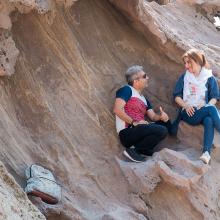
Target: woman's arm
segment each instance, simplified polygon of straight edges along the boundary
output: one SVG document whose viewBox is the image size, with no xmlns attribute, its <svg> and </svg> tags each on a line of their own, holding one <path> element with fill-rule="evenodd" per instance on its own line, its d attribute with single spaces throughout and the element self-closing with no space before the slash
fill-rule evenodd
<svg viewBox="0 0 220 220">
<path fill-rule="evenodd" d="M 178 97 L 182 98 L 183 96 L 184 81 L 184 79 L 185 73 L 181 75 L 177 81 L 175 87 L 173 91 L 173 98 L 176 99 L 174 98 Z"/>
<path fill-rule="evenodd" d="M 208 104 L 213 105 L 215 105 L 217 103 L 217 99 L 216 98 L 212 98 L 208 103 Z"/>
<path fill-rule="evenodd" d="M 181 97 L 177 96 L 176 98 L 175 96 L 175 101 L 181 108 L 185 109 L 188 116 L 190 117 L 194 115 L 195 110 L 193 106 L 190 106 L 185 103 Z"/>
<path fill-rule="evenodd" d="M 177 96 L 176 98 L 175 96 L 175 101 L 181 108 L 186 109 L 187 105 L 186 104 L 181 97 Z"/>
<path fill-rule="evenodd" d="M 215 105 L 219 99 L 219 89 L 217 81 L 215 77 L 214 76 L 208 79 L 208 97 L 209 101 L 208 104 Z"/>
</svg>

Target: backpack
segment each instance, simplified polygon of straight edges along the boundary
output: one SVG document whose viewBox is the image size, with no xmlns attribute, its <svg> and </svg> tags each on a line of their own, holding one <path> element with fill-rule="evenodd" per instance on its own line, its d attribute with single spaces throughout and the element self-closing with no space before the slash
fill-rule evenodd
<svg viewBox="0 0 220 220">
<path fill-rule="evenodd" d="M 61 199 L 61 188 L 59 184 L 56 181 L 51 171 L 41 166 L 34 164 L 33 164 L 25 170 L 25 174 L 27 179 L 27 184 L 25 190 L 25 192 L 29 195 L 40 197 L 44 202 L 50 204 L 54 204 L 58 203 Z"/>
</svg>

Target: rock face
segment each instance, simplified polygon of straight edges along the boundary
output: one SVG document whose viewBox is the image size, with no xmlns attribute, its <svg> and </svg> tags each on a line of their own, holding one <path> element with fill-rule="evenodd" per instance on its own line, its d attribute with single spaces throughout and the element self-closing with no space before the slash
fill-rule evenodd
<svg viewBox="0 0 220 220">
<path fill-rule="evenodd" d="M 190 160 L 184 155 L 175 151 L 171 150 L 165 148 L 159 152 L 154 154 L 152 160 L 148 160 L 146 164 L 142 163 L 141 165 L 135 164 L 130 165 L 125 162 L 119 161 L 119 164 L 135 193 L 140 195 L 147 194 L 153 192 L 157 185 L 162 180 L 168 184 L 172 185 L 184 191 L 190 191 L 193 186 L 197 184 L 198 180 L 208 171 L 208 166 L 206 166 L 200 161 L 194 162 Z"/>
<path fill-rule="evenodd" d="M 1 31 L 0 36 L 0 65 L 1 63 L 0 70 L 0 74 L 1 76 L 6 75 L 10 75 L 14 73 L 14 68 L 19 52 L 15 45 L 15 44 L 11 36 L 10 36 L 11 34 L 7 31 Z"/>
<path fill-rule="evenodd" d="M 57 1 L 49 0 L 37 0 L 39 1 L 31 0 L 11 0 L 7 1 L 3 0 L 0 0 L 0 56 L 0 75 L 12 75 L 14 72 L 14 68 L 16 61 L 17 57 L 19 53 L 17 49 L 14 44 L 14 42 L 11 37 L 9 32 L 4 30 L 10 30 L 12 26 L 12 21 L 10 17 L 10 14 L 15 11 L 19 11 L 21 13 L 28 13 L 33 10 L 37 11 L 39 14 L 43 14 L 48 12 L 54 10 L 56 3 L 59 5 L 63 5 L 66 7 L 70 7 L 77 0 L 55 0 Z"/>
<path fill-rule="evenodd" d="M 0 7 L 1 14 L 0 30 L 1 34 L 0 49 L 0 74 L 7 75 L 0 78 L 1 95 L 0 100 L 1 123 L 0 130 L 0 158 L 22 188 L 25 184 L 24 169 L 35 162 L 52 170 L 62 187 L 62 202 L 54 206 L 47 205 L 38 199 L 30 198 L 32 201 L 49 220 L 96 219 L 152 219 L 187 220 L 220 219 L 218 191 L 220 184 L 219 175 L 215 175 L 220 171 L 218 149 L 213 150 L 213 158 L 211 166 L 202 164 L 198 159 L 201 153 L 200 149 L 192 144 L 169 139 L 162 143 L 160 149 L 167 147 L 142 164 L 134 164 L 126 162 L 120 153 L 122 149 L 116 134 L 112 109 L 116 89 L 125 83 L 123 74 L 127 67 L 133 64 L 143 65 L 150 78 L 150 84 L 146 94 L 157 108 L 161 103 L 174 119 L 176 112 L 172 99 L 172 87 L 184 67 L 180 65 L 182 52 L 187 48 L 194 46 L 205 50 L 216 73 L 219 74 L 220 36 L 210 19 L 218 10 L 218 2 L 200 1 L 174 1 L 108 0 L 51 1 L 11 0 L 6 2 L 2 0 Z M 202 133 L 201 128 L 196 128 L 196 133 Z M 182 131 L 186 134 L 188 128 Z M 196 138 L 190 135 L 190 139 Z"/>
<path fill-rule="evenodd" d="M 16 183 L 13 177 L 9 174 L 8 173 L 6 169 L 2 163 L 0 163 L 0 219 L 9 220 L 31 220 L 29 219 L 38 220 L 46 220 L 46 219 L 28 199 L 25 193 L 21 190 L 20 186 Z"/>
<path fill-rule="evenodd" d="M 180 57 L 185 50 L 194 47 L 205 51 L 208 57 L 214 71 L 219 77 L 220 71 L 219 73 L 220 66 L 218 61 L 219 57 L 219 43 L 220 37 L 218 32 L 213 24 L 214 20 L 214 16 L 219 10 L 219 1 L 182 0 L 178 1 L 171 1 L 165 5 L 156 4 L 156 1 L 152 1 L 148 2 L 144 0 L 127 0 L 129 1 L 121 0 L 109 0 L 115 5 L 131 19 L 135 27 L 142 32 L 149 41 L 153 42 L 155 46 L 165 53 L 171 59 L 178 63 L 181 61 Z"/>
</svg>

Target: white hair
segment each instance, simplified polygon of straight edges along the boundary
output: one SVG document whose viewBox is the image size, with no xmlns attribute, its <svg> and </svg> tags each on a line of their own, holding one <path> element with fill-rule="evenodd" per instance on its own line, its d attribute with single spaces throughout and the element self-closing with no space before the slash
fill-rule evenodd
<svg viewBox="0 0 220 220">
<path fill-rule="evenodd" d="M 137 74 L 138 73 L 144 70 L 143 66 L 136 65 L 132 65 L 134 66 L 129 67 L 126 72 L 125 75 L 126 79 L 128 84 L 132 86 L 133 84 L 133 80 L 134 82 L 135 77 Z"/>
</svg>

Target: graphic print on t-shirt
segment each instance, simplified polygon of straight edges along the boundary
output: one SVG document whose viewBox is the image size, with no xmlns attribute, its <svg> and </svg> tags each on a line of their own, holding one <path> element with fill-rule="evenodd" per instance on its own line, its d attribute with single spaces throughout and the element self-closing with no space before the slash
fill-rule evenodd
<svg viewBox="0 0 220 220">
<path fill-rule="evenodd" d="M 205 94 L 203 89 L 202 91 L 202 88 L 197 84 L 191 83 L 193 82 L 188 82 L 189 93 L 186 97 L 186 102 L 189 104 L 194 104 L 195 106 L 195 103 L 199 105 L 200 104 L 202 104 L 205 100 Z"/>
<path fill-rule="evenodd" d="M 196 96 L 196 92 L 197 90 L 196 85 L 190 82 L 189 83 L 189 88 L 191 97 L 192 96 Z"/>
</svg>

